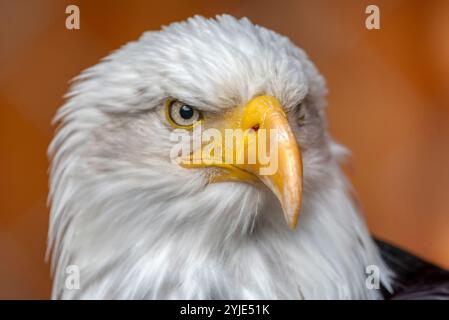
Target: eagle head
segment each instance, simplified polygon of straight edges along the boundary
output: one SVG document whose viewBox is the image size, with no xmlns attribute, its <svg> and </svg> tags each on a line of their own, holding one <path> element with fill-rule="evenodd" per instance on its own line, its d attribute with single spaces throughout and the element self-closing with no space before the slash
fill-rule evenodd
<svg viewBox="0 0 449 320">
<path fill-rule="evenodd" d="M 383 264 L 364 224 L 346 191 L 346 184 L 337 162 L 345 150 L 333 142 L 327 131 L 325 113 L 325 81 L 307 55 L 287 38 L 244 19 L 223 15 L 211 20 L 197 16 L 154 32 L 146 32 L 136 41 L 127 44 L 78 76 L 56 118 L 60 125 L 49 149 L 52 163 L 50 182 L 51 211 L 49 237 L 54 277 L 53 296 L 57 298 L 247 298 L 377 298 L 379 293 L 365 287 L 365 267 L 373 264 L 384 270 Z M 66 288 L 67 266 L 76 266 L 80 273 L 80 288 L 73 290 Z"/>
</svg>

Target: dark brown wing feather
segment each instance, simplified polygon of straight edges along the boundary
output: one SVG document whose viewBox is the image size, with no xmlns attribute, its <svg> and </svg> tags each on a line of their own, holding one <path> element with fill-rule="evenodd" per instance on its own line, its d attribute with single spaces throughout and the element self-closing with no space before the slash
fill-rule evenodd
<svg viewBox="0 0 449 320">
<path fill-rule="evenodd" d="M 404 299 L 408 300 L 413 299 L 418 300 L 449 299 L 449 271 L 443 269 L 437 266 L 415 256 L 401 249 L 380 240 L 376 240 L 382 256 L 387 265 L 392 269 L 396 276 L 393 285 L 394 290 L 393 294 L 384 291 L 385 299 Z"/>
</svg>

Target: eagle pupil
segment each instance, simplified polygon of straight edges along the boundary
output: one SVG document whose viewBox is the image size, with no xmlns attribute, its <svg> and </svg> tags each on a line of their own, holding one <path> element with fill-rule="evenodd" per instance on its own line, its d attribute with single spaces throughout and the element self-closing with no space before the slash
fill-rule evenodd
<svg viewBox="0 0 449 320">
<path fill-rule="evenodd" d="M 194 110 L 190 106 L 184 105 L 183 105 L 180 110 L 180 115 L 182 118 L 187 120 L 192 118 L 194 114 Z"/>
</svg>

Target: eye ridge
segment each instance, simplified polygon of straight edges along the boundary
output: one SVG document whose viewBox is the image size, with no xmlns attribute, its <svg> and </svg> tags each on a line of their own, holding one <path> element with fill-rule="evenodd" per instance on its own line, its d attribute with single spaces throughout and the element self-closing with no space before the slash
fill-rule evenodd
<svg viewBox="0 0 449 320">
<path fill-rule="evenodd" d="M 300 126 L 304 125 L 306 117 L 306 112 L 304 103 L 299 103 L 297 106 L 296 111 L 297 109 L 297 119 Z"/>
</svg>

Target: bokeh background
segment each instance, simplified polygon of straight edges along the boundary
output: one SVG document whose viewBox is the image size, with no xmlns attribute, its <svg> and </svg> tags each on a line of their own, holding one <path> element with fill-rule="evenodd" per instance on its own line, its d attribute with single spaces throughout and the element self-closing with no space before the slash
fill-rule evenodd
<svg viewBox="0 0 449 320">
<path fill-rule="evenodd" d="M 46 150 L 53 133 L 50 121 L 61 104 L 70 79 L 118 47 L 138 37 L 143 31 L 157 29 L 162 25 L 197 14 L 212 16 L 219 13 L 229 13 L 239 17 L 246 16 L 255 22 L 285 34 L 307 51 L 327 79 L 330 90 L 328 111 L 331 133 L 353 152 L 346 170 L 356 190 L 370 228 L 374 234 L 388 240 L 443 266 L 449 267 L 449 0 L 422 1 L 402 0 L 282 1 L 244 0 L 210 1 L 188 0 L 138 1 L 110 1 L 0 0 L 0 298 L 49 298 L 51 284 L 49 267 L 44 260 L 48 214 L 46 202 L 47 190 L 47 166 Z M 365 27 L 365 9 L 368 4 L 377 4 L 381 11 L 381 29 L 369 31 Z M 81 30 L 65 29 L 65 7 L 70 4 L 78 5 L 81 12 Z"/>
</svg>

